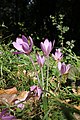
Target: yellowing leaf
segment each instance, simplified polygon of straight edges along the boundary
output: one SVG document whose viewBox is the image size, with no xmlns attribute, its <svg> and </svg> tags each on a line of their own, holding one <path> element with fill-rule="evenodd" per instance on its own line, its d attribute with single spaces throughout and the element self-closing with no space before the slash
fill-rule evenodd
<svg viewBox="0 0 80 120">
<path fill-rule="evenodd" d="M 27 98 L 29 92 L 27 91 L 24 91 L 20 92 L 20 93 L 17 97 L 18 100 L 23 101 Z"/>
<path fill-rule="evenodd" d="M 14 88 L 6 89 L 2 89 L 0 90 L 0 94 L 15 94 L 19 91 L 17 91 L 16 87 L 12 87 Z"/>
</svg>

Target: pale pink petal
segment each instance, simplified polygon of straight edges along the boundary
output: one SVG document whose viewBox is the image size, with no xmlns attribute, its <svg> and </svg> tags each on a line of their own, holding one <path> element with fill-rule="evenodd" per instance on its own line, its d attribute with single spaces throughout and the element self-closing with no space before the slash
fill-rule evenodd
<svg viewBox="0 0 80 120">
<path fill-rule="evenodd" d="M 66 67 L 66 72 L 67 74 L 70 69 L 71 65 L 69 63 Z"/>
<path fill-rule="evenodd" d="M 60 72 L 61 69 L 61 62 L 58 62 L 58 68 Z"/>
<path fill-rule="evenodd" d="M 41 87 L 40 89 L 39 87 L 37 88 L 38 94 L 39 99 L 42 93 Z"/>
<path fill-rule="evenodd" d="M 52 50 L 52 44 L 50 40 L 49 45 L 50 53 Z"/>
<path fill-rule="evenodd" d="M 49 55 L 52 50 L 52 43 L 50 41 L 47 49 L 47 55 Z"/>
<path fill-rule="evenodd" d="M 25 107 L 23 103 L 19 103 L 22 102 L 20 100 L 16 100 L 15 103 L 16 104 L 18 108 L 23 109 L 25 108 L 23 107 Z"/>
<path fill-rule="evenodd" d="M 34 85 L 30 87 L 30 91 L 34 91 L 37 87 Z"/>
<path fill-rule="evenodd" d="M 41 48 L 45 55 L 47 55 L 47 52 L 44 44 L 43 43 L 42 41 L 41 43 Z"/>
<path fill-rule="evenodd" d="M 61 53 L 57 51 L 55 53 L 56 58 L 59 59 L 61 55 Z"/>
<path fill-rule="evenodd" d="M 42 65 L 42 67 L 45 61 L 45 57 L 43 56 L 41 60 L 42 62 L 41 61 Z"/>
<path fill-rule="evenodd" d="M 22 44 L 23 42 L 24 41 L 20 38 L 16 38 L 16 43 L 18 44 Z"/>
<path fill-rule="evenodd" d="M 60 49 L 56 49 L 55 54 L 56 55 L 52 54 L 52 57 L 56 60 L 60 61 L 61 60 L 63 56 L 61 52 L 60 53 Z"/>
<path fill-rule="evenodd" d="M 57 60 L 56 56 L 52 53 L 52 58 L 53 56 L 54 60 Z"/>
<path fill-rule="evenodd" d="M 22 34 L 22 38 L 16 38 L 16 42 L 14 42 L 12 43 L 15 48 L 21 52 L 28 54 L 31 52 L 33 45 L 33 41 L 31 37 L 29 35 L 29 39 L 30 41 L 28 43 L 28 39 L 23 35 Z M 17 52 L 16 54 L 18 54 Z"/>
<path fill-rule="evenodd" d="M 41 66 L 39 67 L 42 67 L 45 61 L 45 57 L 44 56 L 40 56 L 38 53 L 36 56 L 38 64 Z"/>
<path fill-rule="evenodd" d="M 41 44 L 41 48 L 45 55 L 48 56 L 50 53 L 52 49 L 52 43 L 48 41 L 50 40 L 46 39 L 45 38 L 44 44 L 42 41 Z"/>
<path fill-rule="evenodd" d="M 55 41 L 54 39 L 52 46 L 53 45 L 54 48 Z"/>
<path fill-rule="evenodd" d="M 22 47 L 23 46 L 15 42 L 14 42 L 12 43 L 15 48 L 20 51 L 23 52 Z"/>
<path fill-rule="evenodd" d="M 45 47 L 46 51 L 48 50 L 49 42 L 49 40 L 47 38 L 44 42 Z"/>
</svg>

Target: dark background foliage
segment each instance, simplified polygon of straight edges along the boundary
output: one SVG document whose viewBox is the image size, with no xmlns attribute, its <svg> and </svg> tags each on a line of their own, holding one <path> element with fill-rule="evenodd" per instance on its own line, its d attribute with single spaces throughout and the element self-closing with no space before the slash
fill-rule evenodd
<svg viewBox="0 0 80 120">
<path fill-rule="evenodd" d="M 79 38 L 80 32 L 80 0 L 43 0 L 2 0 L 4 1 L 0 1 L 0 39 L 1 37 L 0 41 L 1 43 L 4 42 L 7 44 L 11 39 L 14 40 L 15 40 L 16 37 L 20 35 L 18 34 L 32 35 L 34 39 L 35 43 L 35 45 L 39 45 L 37 43 L 42 40 L 42 39 L 47 38 L 50 40 L 54 40 L 55 39 L 58 44 L 59 41 L 57 35 L 58 34 L 56 29 L 52 24 L 52 22 L 50 18 L 50 15 L 58 17 L 59 14 L 61 14 L 65 15 L 64 20 L 64 25 L 69 27 L 69 31 L 66 33 L 65 37 L 65 41 L 76 40 L 75 45 L 74 51 L 78 54 L 80 55 L 80 49 L 79 51 L 80 41 L 80 36 Z"/>
</svg>

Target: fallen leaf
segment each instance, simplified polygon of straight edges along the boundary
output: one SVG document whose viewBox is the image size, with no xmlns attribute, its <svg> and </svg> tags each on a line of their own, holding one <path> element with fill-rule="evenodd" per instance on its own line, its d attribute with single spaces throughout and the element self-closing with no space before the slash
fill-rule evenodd
<svg viewBox="0 0 80 120">
<path fill-rule="evenodd" d="M 28 93 L 28 91 L 24 91 L 20 92 L 21 93 L 17 96 L 16 100 L 17 99 L 21 101 L 24 101 L 28 96 L 29 91 Z"/>
<path fill-rule="evenodd" d="M 77 94 L 80 95 L 80 85 L 77 89 Z"/>
<path fill-rule="evenodd" d="M 72 101 L 69 99 L 64 100 L 68 103 Z"/>
<path fill-rule="evenodd" d="M 74 105 L 75 108 L 79 110 L 80 110 L 80 105 L 78 106 Z"/>
<path fill-rule="evenodd" d="M 16 99 L 17 95 L 15 94 L 0 94 L 0 104 L 7 104 L 11 105 L 14 100 Z"/>
<path fill-rule="evenodd" d="M 14 88 L 6 89 L 2 89 L 0 90 L 0 94 L 15 94 L 19 91 L 17 91 L 16 87 L 12 87 Z"/>
<path fill-rule="evenodd" d="M 76 120 L 80 120 L 80 115 L 76 113 L 73 113 L 73 115 Z"/>
</svg>

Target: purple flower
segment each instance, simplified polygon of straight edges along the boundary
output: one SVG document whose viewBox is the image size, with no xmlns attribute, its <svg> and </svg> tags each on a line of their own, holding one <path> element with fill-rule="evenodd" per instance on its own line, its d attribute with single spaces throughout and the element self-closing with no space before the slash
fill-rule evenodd
<svg viewBox="0 0 80 120">
<path fill-rule="evenodd" d="M 39 67 L 43 67 L 45 61 L 45 57 L 44 56 L 40 56 L 38 53 L 36 56 L 38 64 L 41 66 Z"/>
<path fill-rule="evenodd" d="M 15 106 L 16 104 L 18 109 L 19 108 L 23 110 L 25 106 L 25 103 L 27 96 L 28 98 L 29 92 L 25 91 L 22 91 L 18 96 L 16 100 L 15 101 Z"/>
<path fill-rule="evenodd" d="M 17 106 L 17 108 L 19 108 L 23 110 L 25 106 L 23 103 L 22 104 L 20 100 L 16 100 L 15 103 Z"/>
<path fill-rule="evenodd" d="M 42 92 L 41 88 L 35 85 L 34 85 L 30 87 L 30 91 L 33 92 L 34 92 L 34 96 L 36 97 L 36 95 L 39 99 L 40 97 L 42 93 Z"/>
<path fill-rule="evenodd" d="M 45 56 L 49 56 L 49 55 L 53 48 L 55 41 L 53 41 L 53 47 L 51 41 L 49 42 L 48 38 L 47 40 L 46 38 L 44 42 L 45 43 L 41 42 L 41 48 Z"/>
<path fill-rule="evenodd" d="M 69 64 L 67 65 L 63 62 L 64 63 L 58 62 L 58 68 L 62 75 L 65 74 L 67 74 L 69 72 L 70 68 L 71 65 Z"/>
<path fill-rule="evenodd" d="M 63 56 L 60 49 L 56 49 L 56 50 L 55 54 L 52 54 L 52 56 L 56 61 L 60 61 L 61 60 Z"/>
<path fill-rule="evenodd" d="M 18 120 L 14 117 L 16 116 L 13 116 L 9 113 L 7 108 L 3 110 L 0 114 L 0 119 L 3 120 Z"/>
<path fill-rule="evenodd" d="M 19 51 L 21 52 L 14 52 L 14 54 L 19 54 L 24 53 L 28 55 L 28 53 L 29 55 L 31 51 L 33 46 L 33 41 L 31 37 L 29 36 L 28 40 L 23 34 L 22 37 L 23 38 L 16 38 L 16 42 L 14 42 L 12 43 L 15 48 Z"/>
</svg>

